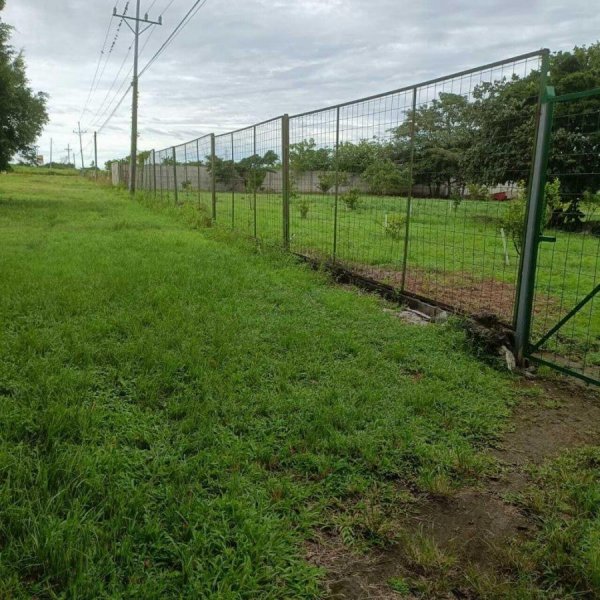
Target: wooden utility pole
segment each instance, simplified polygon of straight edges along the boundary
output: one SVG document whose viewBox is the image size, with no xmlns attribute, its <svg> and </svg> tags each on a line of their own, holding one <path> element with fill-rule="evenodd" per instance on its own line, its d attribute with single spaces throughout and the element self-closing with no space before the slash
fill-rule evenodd
<svg viewBox="0 0 600 600">
<path fill-rule="evenodd" d="M 129 190 L 131 194 L 135 194 L 136 184 L 137 157 L 138 117 L 138 95 L 139 91 L 138 82 L 139 38 L 151 25 L 162 25 L 162 17 L 157 21 L 150 21 L 147 13 L 142 20 L 140 17 L 140 0 L 136 0 L 136 17 L 129 17 L 124 14 L 118 14 L 115 7 L 113 11 L 113 16 L 122 18 L 134 35 L 134 58 L 132 88 L 132 114 L 131 137 L 131 145 L 129 175 Z M 140 30 L 140 23 L 148 25 L 142 30 Z M 134 21 L 134 27 L 132 27 L 127 21 Z"/>
<path fill-rule="evenodd" d="M 97 133 L 95 130 L 94 135 L 94 158 L 95 176 L 96 181 L 98 177 L 98 163 L 97 142 Z"/>
<path fill-rule="evenodd" d="M 78 129 L 73 132 L 79 136 L 80 153 L 81 159 L 81 164 L 82 172 L 85 168 L 84 163 L 83 149 L 82 140 L 82 135 L 87 133 L 87 130 L 82 132 L 80 122 L 78 122 Z M 74 161 L 75 163 L 75 158 Z"/>
</svg>

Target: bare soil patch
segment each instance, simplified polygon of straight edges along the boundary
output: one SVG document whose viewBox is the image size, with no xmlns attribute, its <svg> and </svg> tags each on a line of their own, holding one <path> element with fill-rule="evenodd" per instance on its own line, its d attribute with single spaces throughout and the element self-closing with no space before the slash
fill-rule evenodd
<svg viewBox="0 0 600 600">
<path fill-rule="evenodd" d="M 527 536 L 536 525 L 506 497 L 521 490 L 529 483 L 528 468 L 556 457 L 566 450 L 585 445 L 600 444 L 600 391 L 571 381 L 521 381 L 517 382 L 523 398 L 515 411 L 508 430 L 490 452 L 501 464 L 501 473 L 482 482 L 479 486 L 465 489 L 448 498 L 424 496 L 415 504 L 416 510 L 408 519 L 398 524 L 408 542 L 373 552 L 366 556 L 352 554 L 339 539 L 330 536 L 311 543 L 308 548 L 309 560 L 327 570 L 327 587 L 329 598 L 354 600 L 376 598 L 411 598 L 410 594 L 400 594 L 393 590 L 389 582 L 394 577 L 434 578 L 439 576 L 439 570 L 424 568 L 411 554 L 411 540 L 424 538 L 442 553 L 456 558 L 450 569 L 456 575 L 473 568 L 494 574 L 501 568 L 502 557 L 510 543 Z M 430 598 L 477 598 L 473 591 L 462 586 L 451 591 L 431 592 Z"/>
</svg>

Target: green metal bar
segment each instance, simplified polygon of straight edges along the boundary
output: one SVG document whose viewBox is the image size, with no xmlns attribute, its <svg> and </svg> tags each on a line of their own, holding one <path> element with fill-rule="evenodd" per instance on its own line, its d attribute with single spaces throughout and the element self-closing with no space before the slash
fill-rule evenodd
<svg viewBox="0 0 600 600">
<path fill-rule="evenodd" d="M 412 110 L 412 117 L 410 131 L 410 152 L 409 175 L 409 191 L 407 199 L 407 208 L 405 234 L 403 262 L 402 269 L 401 291 L 405 292 L 409 246 L 410 221 L 412 210 L 412 204 L 414 167 L 415 145 L 416 114 L 417 96 L 417 87 L 413 87 Z"/>
<path fill-rule="evenodd" d="M 539 115 L 539 125 L 537 131 L 536 147 L 532 170 L 531 185 L 527 205 L 524 239 L 519 274 L 515 321 L 515 347 L 517 363 L 523 364 L 530 338 L 535 289 L 535 282 L 539 244 L 539 239 L 544 211 L 544 197 L 550 142 L 550 135 L 553 113 L 553 105 L 550 99 L 553 95 L 553 89 L 548 87 L 543 97 Z M 544 64 L 542 68 L 543 74 L 547 72 L 549 57 L 545 57 Z"/>
<path fill-rule="evenodd" d="M 175 204 L 178 204 L 178 193 L 177 170 L 177 166 L 176 151 L 175 147 L 172 148 L 173 166 L 174 188 L 174 192 Z"/>
<path fill-rule="evenodd" d="M 600 95 L 600 87 L 588 90 L 560 95 L 553 98 L 551 102 L 566 102 L 595 96 Z"/>
<path fill-rule="evenodd" d="M 532 362 L 549 367 L 564 374 L 578 378 L 589 384 L 600 386 L 600 380 L 589 376 L 582 373 L 559 364 L 551 362 L 534 355 L 531 355 L 529 358 Z"/>
<path fill-rule="evenodd" d="M 233 230 L 235 227 L 235 187 L 236 183 L 235 178 L 235 172 L 234 149 L 234 139 L 233 134 L 230 134 L 231 144 L 231 186 L 232 184 L 231 213 L 232 220 L 231 225 Z"/>
<path fill-rule="evenodd" d="M 253 232 L 254 238 L 257 238 L 257 192 L 255 182 L 256 184 L 256 176 L 253 182 Z M 253 154 L 256 158 L 257 153 L 256 134 L 256 125 L 253 128 Z"/>
<path fill-rule="evenodd" d="M 212 218 L 215 222 L 217 218 L 217 204 L 216 187 L 215 164 L 215 137 L 214 132 L 211 136 L 211 185 L 212 207 Z"/>
<path fill-rule="evenodd" d="M 286 114 L 281 117 L 282 147 L 282 209 L 283 231 L 283 243 L 284 249 L 289 250 L 290 244 L 290 209 L 289 205 L 290 195 L 290 166 L 289 149 L 290 143 L 289 120 L 289 116 Z"/>
<path fill-rule="evenodd" d="M 200 206 L 201 202 L 201 162 L 199 151 L 200 153 L 199 139 L 196 140 L 197 154 L 197 178 L 198 176 L 197 191 L 198 203 Z"/>
<path fill-rule="evenodd" d="M 157 190 L 156 171 L 156 155 L 155 150 L 152 150 L 152 154 L 153 182 L 153 188 L 154 196 L 156 197 Z"/>
<path fill-rule="evenodd" d="M 593 290 L 574 307 L 553 327 L 535 344 L 530 348 L 530 352 L 537 350 L 557 331 L 587 304 L 600 290 L 600 284 L 598 284 L 594 290 Z"/>
<path fill-rule="evenodd" d="M 333 242 L 333 249 L 332 258 L 334 264 L 336 262 L 337 248 L 338 222 L 339 183 L 339 169 L 338 160 L 339 148 L 340 126 L 340 107 L 338 106 L 336 110 L 336 128 L 335 151 L 335 182 L 334 205 L 334 219 Z"/>
</svg>

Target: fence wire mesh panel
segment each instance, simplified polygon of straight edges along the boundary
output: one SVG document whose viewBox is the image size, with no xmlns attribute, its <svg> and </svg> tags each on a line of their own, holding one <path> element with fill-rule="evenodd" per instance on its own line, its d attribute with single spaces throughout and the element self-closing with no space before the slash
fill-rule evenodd
<svg viewBox="0 0 600 600">
<path fill-rule="evenodd" d="M 600 384 L 600 315 L 598 294 L 600 290 L 600 89 L 593 93 L 582 93 L 553 100 L 553 118 L 550 138 L 548 175 L 545 190 L 545 209 L 542 216 L 543 235 L 539 245 L 532 325 L 532 351 L 537 359 L 590 381 Z"/>
<path fill-rule="evenodd" d="M 232 188 L 235 199 L 235 210 L 232 222 L 233 227 L 243 233 L 250 235 L 254 234 L 256 217 L 255 210 L 255 191 L 253 187 L 255 173 L 254 128 L 250 127 L 231 134 L 232 142 Z"/>
<path fill-rule="evenodd" d="M 234 227 L 235 223 L 235 193 L 236 177 L 233 159 L 233 137 L 231 133 L 215 136 L 214 176 L 216 184 L 216 206 L 217 220 L 220 224 L 225 226 Z"/>
<path fill-rule="evenodd" d="M 339 109 L 333 108 L 293 117 L 289 121 L 290 139 L 290 248 L 293 252 L 317 259 L 328 259 L 334 255 L 334 236 L 336 216 L 341 187 L 337 181 L 336 154 Z"/>
<path fill-rule="evenodd" d="M 600 93 L 593 91 L 557 98 L 553 124 L 545 228 L 555 242 L 541 242 L 536 281 L 520 263 L 525 236 L 525 216 L 531 187 L 541 181 L 537 168 L 532 176 L 532 160 L 540 131 L 540 92 L 545 88 L 548 52 L 543 50 L 395 91 L 310 112 L 278 118 L 218 136 L 210 135 L 150 154 L 140 172 L 140 187 L 169 202 L 194 203 L 207 219 L 255 237 L 274 241 L 307 258 L 335 263 L 359 275 L 466 314 L 491 313 L 507 324 L 514 323 L 517 276 L 527 273 L 528 303 L 535 283 L 534 314 L 519 309 L 520 322 L 532 325 L 528 354 L 594 382 L 600 378 L 600 326 L 597 308 L 600 217 Z M 127 184 L 127 166 L 119 164 L 114 177 Z"/>
</svg>

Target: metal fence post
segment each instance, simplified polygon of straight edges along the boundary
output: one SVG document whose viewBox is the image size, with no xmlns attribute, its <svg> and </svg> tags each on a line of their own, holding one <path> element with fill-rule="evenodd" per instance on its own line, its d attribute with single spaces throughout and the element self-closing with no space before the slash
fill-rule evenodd
<svg viewBox="0 0 600 600">
<path fill-rule="evenodd" d="M 177 166 L 176 151 L 175 147 L 172 148 L 173 168 L 173 172 L 174 192 L 175 204 L 178 204 L 178 193 L 177 170 Z"/>
<path fill-rule="evenodd" d="M 199 139 L 196 140 L 197 154 L 197 175 L 198 179 L 197 184 L 197 188 L 198 204 L 201 205 L 201 166 L 202 160 L 201 162 L 199 151 L 200 153 Z"/>
<path fill-rule="evenodd" d="M 156 197 L 157 188 L 156 175 L 156 155 L 155 150 L 152 150 L 152 174 L 153 188 L 154 196 Z"/>
<path fill-rule="evenodd" d="M 234 149 L 234 145 L 233 134 L 234 133 L 230 134 L 231 142 L 231 182 L 232 190 L 231 188 L 232 195 L 231 202 L 232 200 L 231 211 L 232 221 L 231 225 L 233 230 L 235 227 L 235 183 L 236 185 L 235 176 L 235 170 Z"/>
<path fill-rule="evenodd" d="M 255 175 L 252 185 L 253 189 L 253 230 L 254 238 L 257 238 L 257 198 L 256 179 Z M 253 126 L 253 154 L 256 160 L 257 153 L 256 140 L 256 126 Z"/>
<path fill-rule="evenodd" d="M 536 268 L 540 238 L 542 231 L 542 221 L 544 213 L 545 193 L 550 142 L 550 135 L 552 123 L 554 90 L 548 86 L 544 94 L 539 114 L 539 122 L 532 173 L 532 178 L 527 206 L 523 247 L 518 278 L 518 292 L 515 321 L 515 350 L 517 362 L 523 364 L 530 340 L 532 315 L 534 306 Z"/>
<path fill-rule="evenodd" d="M 417 87 L 413 88 L 412 108 L 410 130 L 410 147 L 409 180 L 409 190 L 407 200 L 407 207 L 405 233 L 401 286 L 401 291 L 405 292 L 408 259 L 409 245 L 410 222 L 412 210 L 412 198 L 413 190 L 415 143 L 416 117 L 417 93 Z"/>
<path fill-rule="evenodd" d="M 282 137 L 281 141 L 282 145 L 282 213 L 283 235 L 283 243 L 284 249 L 289 250 L 290 246 L 290 209 L 289 205 L 290 197 L 290 166 L 289 147 L 290 143 L 289 114 L 282 115 L 281 127 Z"/>
<path fill-rule="evenodd" d="M 215 163 L 215 150 L 216 146 L 214 133 L 211 133 L 211 184 L 212 206 L 212 218 L 215 222 L 217 218 L 217 203 L 216 186 Z"/>
<path fill-rule="evenodd" d="M 339 166 L 338 162 L 340 129 L 340 107 L 338 106 L 336 110 L 336 126 L 335 149 L 335 180 L 334 203 L 334 219 L 333 242 L 333 251 L 332 256 L 334 264 L 336 262 L 337 248 L 338 220 L 339 181 Z"/>
</svg>

